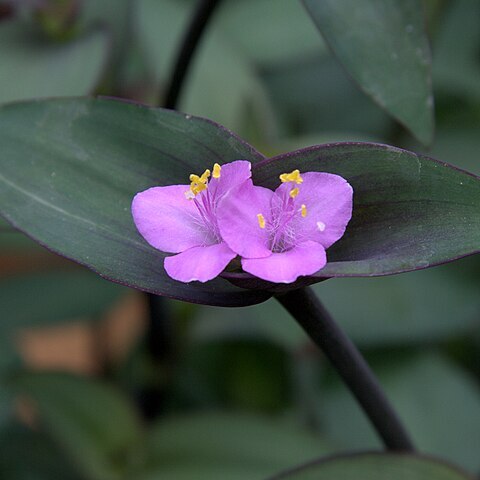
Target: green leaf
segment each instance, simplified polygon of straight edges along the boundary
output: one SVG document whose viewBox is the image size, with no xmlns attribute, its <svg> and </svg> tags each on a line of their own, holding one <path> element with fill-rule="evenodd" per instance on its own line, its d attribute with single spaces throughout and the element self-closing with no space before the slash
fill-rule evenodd
<svg viewBox="0 0 480 480">
<path fill-rule="evenodd" d="M 361 141 L 370 140 L 372 136 L 388 136 L 391 123 L 387 114 L 372 102 L 349 80 L 333 57 L 327 54 L 320 54 L 312 57 L 299 57 L 292 61 L 261 70 L 262 78 L 266 84 L 280 124 L 286 136 L 290 136 L 296 132 L 320 136 L 319 132 L 326 134 L 331 131 L 363 133 Z M 300 147 L 306 147 L 309 143 L 304 143 Z M 349 137 L 349 141 L 355 140 L 355 137 Z"/>
<path fill-rule="evenodd" d="M 327 266 L 313 277 L 369 276 L 390 274 L 425 268 L 480 252 L 480 179 L 473 175 L 432 159 L 390 146 L 364 143 L 341 143 L 314 147 L 279 156 L 254 166 L 254 182 L 273 189 L 277 186 L 279 173 L 295 169 L 335 173 L 347 179 L 354 189 L 354 205 L 353 216 L 342 239 L 329 249 Z"/>
<path fill-rule="evenodd" d="M 128 468 L 141 435 L 139 424 L 131 406 L 117 391 L 105 385 L 86 379 L 65 374 L 49 373 L 21 373 L 12 378 L 10 385 L 16 393 L 24 395 L 34 401 L 43 423 L 57 441 L 76 462 L 89 478 L 96 480 L 114 480 L 122 478 Z"/>
<path fill-rule="evenodd" d="M 5 480 L 50 480 L 54 479 L 71 480 L 82 480 L 83 478 L 75 471 L 74 467 L 63 458 L 57 445 L 45 434 L 31 430 L 24 426 L 12 422 L 0 429 L 0 479 Z"/>
<path fill-rule="evenodd" d="M 333 316 L 343 327 L 356 343 L 365 346 L 385 347 L 387 345 L 417 345 L 423 343 L 430 344 L 470 334 L 478 329 L 478 321 L 480 309 L 479 280 L 475 280 L 468 272 L 476 267 L 480 266 L 480 255 L 474 259 L 470 257 L 448 265 L 444 265 L 436 268 L 387 277 L 366 279 L 362 278 L 348 278 L 320 283 L 314 288 Z"/>
<path fill-rule="evenodd" d="M 447 92 L 456 95 L 455 100 L 465 96 L 468 101 L 475 100 L 480 101 L 480 88 L 479 84 L 480 72 L 480 66 L 478 60 L 478 47 L 480 40 L 480 33 L 477 20 L 480 13 L 480 4 L 474 0 L 458 0 L 447 5 L 445 15 L 434 43 L 433 71 L 435 88 L 442 92 Z"/>
<path fill-rule="evenodd" d="M 472 266 L 479 265 L 480 255 L 475 263 L 470 257 L 438 268 L 380 278 L 338 278 L 333 281 L 319 283 L 313 287 L 333 316 L 357 345 L 363 346 L 410 345 L 438 342 L 455 336 L 468 335 L 478 329 L 478 315 L 480 311 L 479 284 L 468 272 Z M 292 351 L 300 349 L 309 341 L 304 332 L 283 308 L 273 298 L 259 305 L 225 310 L 206 306 L 198 306 L 195 311 L 191 334 L 196 341 L 206 342 L 243 338 L 263 338 Z"/>
<path fill-rule="evenodd" d="M 422 4 L 421 0 L 404 0 L 400 2 L 393 0 L 322 0 L 303 0 L 318 28 L 336 56 L 364 92 L 407 128 L 422 142 L 428 144 L 432 141 L 434 124 L 433 115 L 433 101 L 430 76 L 430 51 L 425 31 Z"/>
<path fill-rule="evenodd" d="M 248 110 L 252 111 L 255 122 L 264 130 L 269 130 L 275 121 L 271 113 L 267 95 L 253 67 L 239 50 L 230 44 L 227 36 L 220 30 L 218 21 L 213 21 L 207 35 L 203 39 L 191 69 L 184 93 L 180 99 L 179 109 L 186 112 L 208 117 L 242 134 L 246 127 Z M 139 33 L 143 42 L 157 82 L 166 88 L 176 59 L 177 51 L 191 17 L 193 5 L 171 0 L 140 0 L 139 5 Z"/>
<path fill-rule="evenodd" d="M 18 328 L 43 326 L 62 321 L 97 316 L 101 314 L 127 290 L 101 279 L 89 271 L 60 271 L 25 275 L 19 275 L 0 280 L 0 332 L 4 335 L 8 332 Z"/>
<path fill-rule="evenodd" d="M 469 475 L 450 465 L 441 460 L 412 454 L 376 453 L 360 453 L 333 457 L 318 461 L 272 478 L 271 480 L 283 479 L 294 480 L 428 480 L 474 480 Z"/>
<path fill-rule="evenodd" d="M 243 0 L 239 2 L 226 2 L 218 11 L 215 21 L 222 29 L 225 35 L 229 37 L 234 45 L 239 47 L 244 54 L 260 68 L 289 61 L 298 61 L 299 57 L 318 56 L 319 51 L 322 47 L 315 27 L 310 20 L 308 15 L 298 2 L 293 2 L 289 0 Z M 266 26 L 268 20 L 268 29 Z"/>
<path fill-rule="evenodd" d="M 412 351 L 406 351 L 404 355 L 395 355 L 391 350 L 384 355 L 379 355 L 371 359 L 369 363 L 378 375 L 381 383 L 392 403 L 420 451 L 435 455 L 457 463 L 474 472 L 479 471 L 480 463 L 477 446 L 480 442 L 480 390 L 474 379 L 469 374 L 436 353 L 426 351 L 422 354 L 412 355 Z M 372 430 L 371 426 L 352 397 L 339 381 L 324 383 L 317 395 L 318 414 L 317 421 L 322 426 L 321 433 L 349 450 L 360 449 L 381 448 L 381 443 Z"/>
<path fill-rule="evenodd" d="M 84 95 L 90 93 L 98 81 L 107 58 L 108 50 L 108 37 L 105 32 L 97 29 L 86 33 L 80 37 L 67 43 L 48 40 L 37 37 L 31 27 L 25 22 L 15 20 L 0 22 L 0 99 L 0 103 L 31 98 L 76 95 Z"/>
<path fill-rule="evenodd" d="M 163 269 L 164 254 L 149 246 L 137 232 L 131 216 L 131 200 L 136 193 L 152 186 L 187 183 L 189 173 L 202 171 L 216 162 L 223 163 L 239 159 L 247 159 L 255 163 L 263 158 L 258 152 L 227 130 L 209 121 L 161 109 L 152 109 L 133 104 L 104 99 L 65 99 L 14 104 L 0 108 L 0 211 L 11 223 L 54 251 L 88 266 L 101 275 L 114 281 L 152 292 L 192 302 L 229 306 L 237 306 L 257 303 L 269 297 L 265 292 L 241 290 L 221 278 L 205 284 L 186 284 L 172 280 Z"/>
<path fill-rule="evenodd" d="M 213 413 L 160 421 L 151 432 L 147 447 L 147 473 L 141 480 L 151 480 L 159 478 L 166 480 L 208 480 L 219 477 L 223 480 L 246 479 L 261 479 L 302 460 L 305 461 L 319 455 L 331 452 L 331 447 L 313 436 L 283 420 L 253 415 L 225 413 L 226 414 Z"/>
</svg>

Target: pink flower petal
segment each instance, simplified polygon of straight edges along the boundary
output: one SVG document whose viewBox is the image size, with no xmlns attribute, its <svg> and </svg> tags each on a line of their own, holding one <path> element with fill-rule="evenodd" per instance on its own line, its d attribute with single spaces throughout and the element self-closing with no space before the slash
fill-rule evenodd
<svg viewBox="0 0 480 480">
<path fill-rule="evenodd" d="M 236 255 L 224 242 L 203 247 L 194 247 L 176 255 L 165 258 L 164 265 L 165 269 L 169 276 L 176 280 L 183 282 L 188 282 L 195 281 L 205 282 L 214 278 L 219 275 Z"/>
<path fill-rule="evenodd" d="M 270 217 L 270 204 L 273 192 L 266 188 L 254 186 L 250 179 L 229 192 L 219 204 L 217 211 L 217 220 L 222 238 L 232 250 L 243 257 L 250 258 L 259 258 L 268 256 L 272 253 L 268 246 L 269 236 L 269 228 L 260 228 L 257 214 L 262 214 L 268 224 Z"/>
<path fill-rule="evenodd" d="M 143 237 L 154 247 L 162 251 L 173 253 L 181 252 L 192 247 L 209 245 L 219 242 L 207 228 L 201 218 L 193 201 L 186 199 L 185 192 L 189 189 L 189 185 L 173 185 L 164 187 L 154 187 L 139 193 L 134 197 L 132 205 L 132 215 L 137 228 Z"/>
<path fill-rule="evenodd" d="M 280 253 L 272 253 L 269 257 L 263 258 L 242 258 L 242 264 L 243 270 L 255 276 L 271 282 L 280 283 L 290 283 L 295 281 L 299 276 L 312 275 L 325 266 L 326 262 L 326 253 L 324 248 L 321 244 L 312 241 L 308 241 L 298 245 L 287 251 Z"/>
<path fill-rule="evenodd" d="M 343 177 L 334 174 L 315 172 L 302 173 L 303 183 L 298 185 L 299 193 L 294 199 L 295 208 L 300 211 L 302 205 L 306 205 L 307 215 L 303 218 L 300 214 L 291 221 L 291 227 L 295 231 L 297 243 L 309 240 L 321 243 L 326 249 L 342 237 L 352 215 L 353 197 L 353 189 Z M 284 183 L 277 188 L 276 194 L 284 195 L 294 187 L 289 183 Z"/>
<path fill-rule="evenodd" d="M 219 200 L 233 188 L 239 185 L 251 177 L 251 162 L 244 160 L 240 160 L 222 165 L 221 166 L 220 178 L 216 179 L 211 176 L 209 180 L 208 188 L 213 196 L 214 195 L 217 201 Z"/>
</svg>

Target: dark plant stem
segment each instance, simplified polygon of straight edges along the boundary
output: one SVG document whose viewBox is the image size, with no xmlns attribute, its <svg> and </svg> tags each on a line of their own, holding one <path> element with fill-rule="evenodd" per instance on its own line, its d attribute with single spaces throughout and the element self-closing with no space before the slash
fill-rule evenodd
<svg viewBox="0 0 480 480">
<path fill-rule="evenodd" d="M 158 296 L 151 294 L 147 294 L 149 316 L 147 330 L 145 338 L 146 342 L 146 349 L 149 355 L 151 364 L 155 372 L 164 372 L 169 371 L 173 361 L 173 337 L 171 317 L 167 302 L 163 297 Z M 149 382 L 140 393 L 139 404 L 143 417 L 147 420 L 152 420 L 164 411 L 165 397 L 165 391 L 166 375 L 163 374 L 153 382 Z"/>
<path fill-rule="evenodd" d="M 180 47 L 172 76 L 166 92 L 165 101 L 159 103 L 166 108 L 175 109 L 190 66 L 197 47 L 199 45 L 201 37 L 215 9 L 221 0 L 199 0 L 195 11 L 192 17 Z"/>
<path fill-rule="evenodd" d="M 176 108 L 192 60 L 206 26 L 220 0 L 199 0 L 178 52 L 177 58 L 164 101 L 159 102 L 163 107 L 172 109 Z M 147 294 L 149 310 L 149 316 L 146 337 L 146 348 L 153 366 L 159 369 L 172 363 L 173 350 L 172 339 L 172 326 L 166 299 L 151 294 Z M 150 420 L 158 416 L 163 411 L 165 392 L 164 385 L 160 382 L 148 387 L 140 393 L 140 408 L 145 419 Z"/>
<path fill-rule="evenodd" d="M 323 352 L 342 378 L 363 409 L 387 449 L 397 451 L 414 451 L 414 446 L 399 419 L 385 395 L 371 369 L 355 346 L 336 323 L 311 289 L 307 287 L 290 292 L 276 297 L 288 312 L 294 317 L 311 339 Z"/>
</svg>

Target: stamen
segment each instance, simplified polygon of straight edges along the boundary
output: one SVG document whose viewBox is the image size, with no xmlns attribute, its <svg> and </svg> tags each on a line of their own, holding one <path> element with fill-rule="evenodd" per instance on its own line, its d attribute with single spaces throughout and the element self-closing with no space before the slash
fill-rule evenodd
<svg viewBox="0 0 480 480">
<path fill-rule="evenodd" d="M 194 173 L 189 176 L 190 182 L 191 180 L 190 190 L 194 196 L 203 191 L 207 189 L 207 185 L 210 174 L 210 170 L 206 169 L 200 177 Z"/>
<path fill-rule="evenodd" d="M 186 199 L 191 200 L 195 198 L 195 194 L 191 189 L 186 191 L 185 190 L 184 194 L 186 198 Z"/>
<path fill-rule="evenodd" d="M 319 231 L 323 232 L 324 231 L 326 227 L 325 223 L 321 222 L 322 221 L 317 221 L 317 224 L 316 224 Z"/>
<path fill-rule="evenodd" d="M 298 169 L 295 170 L 289 173 L 285 173 L 280 175 L 279 177 L 282 183 L 291 182 L 295 182 L 296 184 L 300 184 L 303 182 L 303 178 L 302 178 Z"/>
<path fill-rule="evenodd" d="M 199 180 L 201 183 L 206 184 L 209 177 L 210 177 L 210 173 L 211 173 L 209 169 L 206 169 L 202 175 L 201 176 Z"/>
<path fill-rule="evenodd" d="M 220 178 L 221 172 L 221 166 L 217 163 L 215 163 L 213 168 L 213 172 L 212 177 L 216 179 Z"/>
<path fill-rule="evenodd" d="M 302 204 L 301 207 L 301 215 L 304 219 L 307 215 L 307 209 L 305 204 Z"/>
<path fill-rule="evenodd" d="M 295 198 L 299 193 L 299 189 L 296 187 L 291 190 L 289 194 L 291 198 Z"/>
<path fill-rule="evenodd" d="M 264 229 L 266 224 L 264 216 L 260 213 L 258 214 L 257 215 L 258 223 L 260 228 L 263 229 Z"/>
</svg>

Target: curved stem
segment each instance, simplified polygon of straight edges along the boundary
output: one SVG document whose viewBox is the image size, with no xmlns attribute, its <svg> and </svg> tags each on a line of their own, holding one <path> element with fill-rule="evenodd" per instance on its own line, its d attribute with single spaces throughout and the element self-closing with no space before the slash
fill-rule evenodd
<svg viewBox="0 0 480 480">
<path fill-rule="evenodd" d="M 307 287 L 275 297 L 297 321 L 315 344 L 320 348 L 340 375 L 367 415 L 376 431 L 383 441 L 387 449 L 398 451 L 413 451 L 414 447 L 408 435 L 370 368 L 355 346 L 335 322 L 311 289 Z"/>
<path fill-rule="evenodd" d="M 174 69 L 163 104 L 164 108 L 175 109 L 189 68 L 195 52 L 205 28 L 220 0 L 199 0 L 196 10 L 193 15 L 190 23 L 180 47 Z"/>
</svg>

